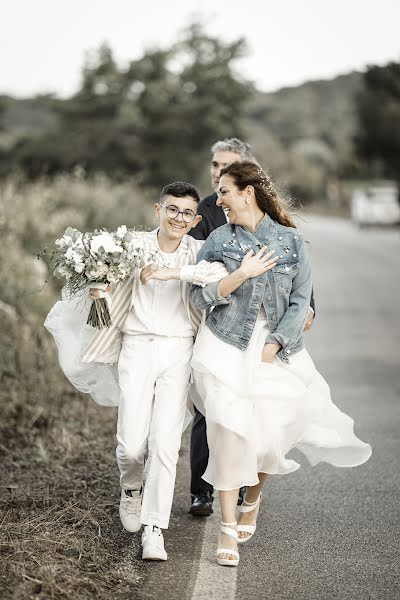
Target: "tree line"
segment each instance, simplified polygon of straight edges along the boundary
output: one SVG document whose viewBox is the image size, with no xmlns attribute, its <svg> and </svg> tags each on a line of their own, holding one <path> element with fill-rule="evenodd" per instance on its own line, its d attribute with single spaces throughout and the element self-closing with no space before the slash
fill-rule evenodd
<svg viewBox="0 0 400 600">
<path fill-rule="evenodd" d="M 139 59 L 130 61 L 125 68 L 117 64 L 111 48 L 105 45 L 87 55 L 82 72 L 80 88 L 71 98 L 61 99 L 52 96 L 37 98 L 36 102 L 48 107 L 55 116 L 56 125 L 38 135 L 23 136 L 7 147 L 0 147 L 0 178 L 17 168 L 29 179 L 82 169 L 89 176 L 101 172 L 118 181 L 133 175 L 139 185 L 158 188 L 168 181 L 184 177 L 197 183 L 213 141 L 234 136 L 249 138 L 246 121 L 249 102 L 256 92 L 252 83 L 237 74 L 234 63 L 247 52 L 244 38 L 228 43 L 206 34 L 200 24 L 193 23 L 183 34 L 181 39 L 169 48 L 147 50 Z M 350 157 L 342 170 L 354 176 L 388 177 L 398 179 L 400 155 L 400 63 L 391 62 L 385 66 L 370 66 L 362 76 L 362 85 L 355 97 L 357 124 L 353 137 Z M 0 98 L 0 124 L 7 106 L 6 100 Z M 325 160 L 322 152 L 314 144 L 310 151 L 319 153 L 318 161 Z M 273 132 L 277 124 L 270 122 L 270 128 Z M 297 148 L 303 149 L 307 146 L 297 142 Z"/>
</svg>

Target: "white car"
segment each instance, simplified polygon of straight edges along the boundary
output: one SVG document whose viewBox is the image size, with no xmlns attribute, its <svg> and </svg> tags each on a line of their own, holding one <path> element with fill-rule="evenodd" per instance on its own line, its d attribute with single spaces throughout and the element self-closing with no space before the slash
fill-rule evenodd
<svg viewBox="0 0 400 600">
<path fill-rule="evenodd" d="M 353 192 L 351 200 L 351 217 L 353 222 L 360 227 L 372 225 L 391 225 L 400 224 L 400 211 L 399 192 L 396 184 L 389 182 L 379 184 L 375 184 L 362 189 L 358 189 Z"/>
</svg>

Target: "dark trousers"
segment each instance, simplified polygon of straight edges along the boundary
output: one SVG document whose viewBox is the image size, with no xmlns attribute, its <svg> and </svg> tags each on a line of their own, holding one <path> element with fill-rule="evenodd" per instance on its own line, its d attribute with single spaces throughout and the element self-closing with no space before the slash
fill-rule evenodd
<svg viewBox="0 0 400 600">
<path fill-rule="evenodd" d="M 200 494 L 206 492 L 213 493 L 214 490 L 212 485 L 202 479 L 208 463 L 209 453 L 206 431 L 206 421 L 204 416 L 195 408 L 195 416 L 193 422 L 191 436 L 190 458 L 191 464 L 191 494 Z"/>
</svg>

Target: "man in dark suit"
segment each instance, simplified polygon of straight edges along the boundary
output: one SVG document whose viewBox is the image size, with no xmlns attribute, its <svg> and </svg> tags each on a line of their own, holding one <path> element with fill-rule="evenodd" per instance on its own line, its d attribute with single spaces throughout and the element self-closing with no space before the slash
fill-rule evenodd
<svg viewBox="0 0 400 600">
<path fill-rule="evenodd" d="M 214 190 L 212 194 L 201 201 L 198 208 L 198 214 L 201 214 L 202 220 L 196 227 L 192 229 L 190 235 L 197 239 L 205 240 L 213 230 L 227 222 L 225 214 L 222 208 L 216 205 L 217 193 L 220 175 L 221 170 L 233 162 L 244 160 L 249 160 L 258 163 L 253 154 L 250 145 L 243 142 L 236 138 L 232 138 L 217 142 L 211 147 L 212 159 L 210 167 L 211 183 Z"/>
<path fill-rule="evenodd" d="M 199 205 L 198 213 L 203 217 L 199 224 L 188 233 L 197 239 L 204 240 L 217 228 L 228 221 L 222 208 L 216 205 L 217 193 L 221 169 L 236 161 L 247 160 L 259 163 L 253 154 L 251 146 L 235 137 L 216 142 L 211 148 L 212 158 L 210 169 L 211 181 L 214 193 L 202 200 Z M 201 478 L 207 467 L 209 453 L 206 434 L 206 422 L 204 416 L 196 410 L 192 428 L 191 441 L 191 488 L 192 504 L 189 512 L 194 516 L 210 516 L 213 512 L 213 486 Z M 305 331 L 311 327 L 314 316 L 314 303 L 312 295 Z M 243 497 L 244 489 L 242 487 L 239 502 Z"/>
</svg>

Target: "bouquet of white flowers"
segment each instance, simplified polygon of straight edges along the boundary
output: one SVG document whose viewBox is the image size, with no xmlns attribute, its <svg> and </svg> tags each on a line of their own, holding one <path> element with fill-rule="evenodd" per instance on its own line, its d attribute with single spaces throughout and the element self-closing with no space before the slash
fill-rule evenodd
<svg viewBox="0 0 400 600">
<path fill-rule="evenodd" d="M 55 242 L 56 249 L 52 257 L 52 265 L 54 269 L 54 275 L 59 278 L 65 279 L 65 287 L 72 295 L 86 288 L 89 284 L 100 289 L 99 298 L 93 301 L 88 317 L 87 324 L 100 329 L 111 326 L 111 319 L 107 301 L 109 297 L 105 292 L 109 284 L 118 283 L 133 273 L 135 269 L 143 267 L 147 262 L 156 259 L 151 252 L 141 249 L 140 238 L 136 230 L 128 230 L 126 226 L 120 226 L 115 233 L 104 229 L 83 233 L 74 228 L 68 227 L 62 237 Z"/>
</svg>

